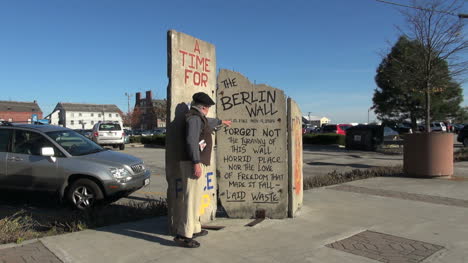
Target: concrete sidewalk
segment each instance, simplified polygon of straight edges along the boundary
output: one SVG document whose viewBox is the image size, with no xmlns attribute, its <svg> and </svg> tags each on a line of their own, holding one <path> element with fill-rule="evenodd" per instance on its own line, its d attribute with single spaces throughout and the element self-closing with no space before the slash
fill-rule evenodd
<svg viewBox="0 0 468 263">
<path fill-rule="evenodd" d="M 0 262 L 205 262 L 380 262 L 468 262 L 468 162 L 456 163 L 456 181 L 443 178 L 431 179 L 403 178 L 375 178 L 305 191 L 304 196 L 304 206 L 297 218 L 281 220 L 266 220 L 253 227 L 245 227 L 251 220 L 219 219 L 211 224 L 226 226 L 223 230 L 210 231 L 209 235 L 198 239 L 202 246 L 197 249 L 175 247 L 171 236 L 166 235 L 166 218 L 158 218 L 46 238 L 29 242 L 22 246 L 7 245 L 0 247 Z"/>
</svg>

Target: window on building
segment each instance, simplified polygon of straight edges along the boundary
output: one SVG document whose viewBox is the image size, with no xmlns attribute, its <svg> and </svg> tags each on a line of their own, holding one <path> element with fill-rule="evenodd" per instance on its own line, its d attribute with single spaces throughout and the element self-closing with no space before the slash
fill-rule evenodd
<svg viewBox="0 0 468 263">
<path fill-rule="evenodd" d="M 71 113 L 71 117 L 74 117 L 74 113 Z"/>
<path fill-rule="evenodd" d="M 98 117 L 101 117 L 101 114 L 98 114 Z"/>
<path fill-rule="evenodd" d="M 112 114 L 109 114 L 109 117 L 112 117 Z"/>
<path fill-rule="evenodd" d="M 72 119 L 70 122 L 71 125 L 74 125 L 74 121 Z"/>
<path fill-rule="evenodd" d="M 91 121 L 91 125 L 94 125 L 94 121 Z"/>
<path fill-rule="evenodd" d="M 94 117 L 94 113 L 91 113 L 91 117 Z"/>
<path fill-rule="evenodd" d="M 79 113 L 79 117 L 82 117 L 82 113 Z"/>
<path fill-rule="evenodd" d="M 79 120 L 79 124 L 83 124 L 83 121 L 81 120 Z"/>
<path fill-rule="evenodd" d="M 116 114 L 115 113 L 115 117 L 118 117 L 120 115 Z"/>
</svg>

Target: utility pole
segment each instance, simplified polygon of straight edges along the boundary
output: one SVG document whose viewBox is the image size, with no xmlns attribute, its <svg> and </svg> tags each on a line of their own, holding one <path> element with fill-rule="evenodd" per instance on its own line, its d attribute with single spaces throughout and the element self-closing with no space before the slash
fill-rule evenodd
<svg viewBox="0 0 468 263">
<path fill-rule="evenodd" d="M 130 98 L 134 95 L 126 92 L 125 91 L 125 96 L 127 96 L 128 107 L 127 110 L 127 118 L 129 118 L 130 124 L 130 128 L 132 128 L 132 116 L 130 114 Z"/>
<path fill-rule="evenodd" d="M 127 97 L 128 104 L 127 113 L 130 113 L 130 98 L 134 95 L 126 92 L 125 92 L 125 96 Z"/>
</svg>

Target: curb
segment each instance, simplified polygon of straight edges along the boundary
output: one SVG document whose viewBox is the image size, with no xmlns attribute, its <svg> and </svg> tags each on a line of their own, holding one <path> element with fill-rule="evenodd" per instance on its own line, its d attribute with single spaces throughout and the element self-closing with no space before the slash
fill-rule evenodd
<svg viewBox="0 0 468 263">
<path fill-rule="evenodd" d="M 36 242 L 41 241 L 41 238 L 33 238 L 35 239 L 31 239 L 23 241 L 20 243 L 13 243 L 1 244 L 0 246 L 0 250 L 5 249 L 19 247 L 30 244 Z"/>
</svg>

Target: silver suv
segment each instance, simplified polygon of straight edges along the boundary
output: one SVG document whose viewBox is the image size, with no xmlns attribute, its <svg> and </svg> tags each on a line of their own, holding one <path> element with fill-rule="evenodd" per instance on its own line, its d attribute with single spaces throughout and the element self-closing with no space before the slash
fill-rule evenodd
<svg viewBox="0 0 468 263">
<path fill-rule="evenodd" d="M 92 132 L 92 140 L 96 143 L 102 146 L 112 146 L 115 148 L 119 147 L 121 151 L 125 149 L 125 133 L 122 127 L 119 122 L 99 122 L 94 125 Z"/>
<path fill-rule="evenodd" d="M 7 122 L 0 122 L 0 188 L 56 192 L 60 198 L 68 201 L 76 208 L 81 210 L 90 208 L 98 201 L 115 201 L 149 184 L 150 180 L 150 171 L 146 169 L 142 160 L 133 156 L 104 149 L 87 138 L 70 129 L 56 126 L 48 125 L 16 124 Z"/>
</svg>

